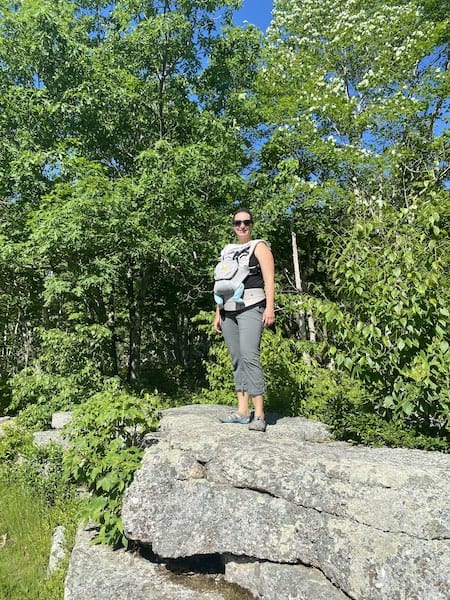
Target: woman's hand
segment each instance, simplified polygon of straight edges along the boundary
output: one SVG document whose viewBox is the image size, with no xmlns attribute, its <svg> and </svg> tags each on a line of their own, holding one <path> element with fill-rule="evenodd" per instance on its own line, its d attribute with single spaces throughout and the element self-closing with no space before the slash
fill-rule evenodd
<svg viewBox="0 0 450 600">
<path fill-rule="evenodd" d="M 222 333 L 221 324 L 221 320 L 220 311 L 216 309 L 216 313 L 212 324 L 214 330 L 218 333 Z"/>
<path fill-rule="evenodd" d="M 270 327 L 274 324 L 275 320 L 275 314 L 274 309 L 266 308 L 263 313 L 262 318 L 263 325 L 266 327 Z"/>
</svg>

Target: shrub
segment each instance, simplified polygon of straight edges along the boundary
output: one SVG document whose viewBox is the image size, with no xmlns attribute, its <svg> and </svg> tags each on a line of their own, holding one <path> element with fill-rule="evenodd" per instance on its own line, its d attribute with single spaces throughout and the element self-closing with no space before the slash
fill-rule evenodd
<svg viewBox="0 0 450 600">
<path fill-rule="evenodd" d="M 32 433 L 21 425 L 14 423 L 3 428 L 4 437 L 0 437 L 0 461 L 2 477 L 27 488 L 39 490 L 40 497 L 49 505 L 54 504 L 58 498 L 69 498 L 73 496 L 74 490 L 69 486 L 62 476 L 63 466 L 63 450 L 60 445 L 53 443 L 42 446 L 34 445 Z"/>
<path fill-rule="evenodd" d="M 161 402 L 159 396 L 147 394 L 137 397 L 121 389 L 115 384 L 108 389 L 96 394 L 84 403 L 74 409 L 72 421 L 66 427 L 66 433 L 71 446 L 64 459 L 66 477 L 75 483 L 86 487 L 91 493 L 85 515 L 86 519 L 93 519 L 100 529 L 96 538 L 97 543 L 107 543 L 115 547 L 128 546 L 128 540 L 124 537 L 121 516 L 121 506 L 123 493 L 131 482 L 135 470 L 139 467 L 143 452 L 143 443 L 145 435 L 157 427 Z"/>
<path fill-rule="evenodd" d="M 28 450 L 32 448 L 33 444 L 33 437 L 31 432 L 13 422 L 7 422 L 2 428 L 2 435 L 0 435 L 0 465 L 4 466 L 9 465 L 15 465 L 21 455 Z"/>
<path fill-rule="evenodd" d="M 353 229 L 345 238 L 337 239 L 329 259 L 336 301 L 303 298 L 299 302 L 312 309 L 328 330 L 328 355 L 334 357 L 336 367 L 346 371 L 362 381 L 374 398 L 374 412 L 407 422 L 413 417 L 419 422 L 438 420 L 443 424 L 450 421 L 450 346 L 449 341 L 450 303 L 448 274 L 450 269 L 448 230 L 450 219 L 449 205 L 440 198 L 427 193 L 414 199 L 411 205 L 398 210 L 385 208 L 378 216 L 357 221 Z"/>
<path fill-rule="evenodd" d="M 445 451 L 450 449 L 449 439 L 443 428 L 431 430 L 424 422 L 397 418 L 377 412 L 376 402 L 372 392 L 364 382 L 344 369 L 326 367 L 328 347 L 326 343 L 313 343 L 301 341 L 293 337 L 284 337 L 280 326 L 275 331 L 265 330 L 261 345 L 261 358 L 266 380 L 266 410 L 288 416 L 301 416 L 320 420 L 328 425 L 337 439 L 370 445 L 402 446 Z M 229 404 L 236 402 L 229 354 L 222 339 L 214 336 L 205 366 L 209 388 L 202 393 L 198 401 Z"/>
<path fill-rule="evenodd" d="M 11 397 L 7 413 L 16 414 L 23 411 L 22 420 L 26 426 L 43 427 L 48 426 L 52 413 L 58 410 L 67 410 L 78 404 L 94 393 L 100 391 L 105 384 L 104 373 L 107 369 L 105 362 L 106 346 L 110 332 L 103 326 L 77 326 L 73 332 L 56 329 L 38 330 L 37 335 L 40 347 L 39 362 L 22 370 L 10 379 Z M 33 406 L 38 408 L 28 408 Z"/>
</svg>

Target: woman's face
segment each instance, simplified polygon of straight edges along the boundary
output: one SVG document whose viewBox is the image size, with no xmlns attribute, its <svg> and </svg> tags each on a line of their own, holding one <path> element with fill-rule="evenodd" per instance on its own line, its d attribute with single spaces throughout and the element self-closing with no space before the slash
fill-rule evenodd
<svg viewBox="0 0 450 600">
<path fill-rule="evenodd" d="M 238 239 L 243 239 L 250 238 L 253 224 L 252 219 L 250 214 L 244 211 L 242 211 L 235 214 L 233 218 L 233 225 L 234 231 Z"/>
</svg>

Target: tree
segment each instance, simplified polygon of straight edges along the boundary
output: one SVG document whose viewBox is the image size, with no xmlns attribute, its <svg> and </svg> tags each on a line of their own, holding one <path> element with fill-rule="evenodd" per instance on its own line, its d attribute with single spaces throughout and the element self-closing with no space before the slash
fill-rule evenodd
<svg viewBox="0 0 450 600">
<path fill-rule="evenodd" d="M 265 107 L 265 121 L 271 133 L 260 151 L 261 167 L 255 178 L 255 187 L 261 191 L 259 204 L 270 229 L 274 230 L 274 218 L 287 224 L 292 223 L 303 253 L 305 269 L 315 301 L 302 304 L 321 314 L 321 337 L 330 344 L 326 360 L 338 353 L 339 365 L 362 379 L 372 392 L 377 410 L 445 423 L 449 416 L 448 355 L 448 200 L 448 133 L 444 130 L 448 115 L 449 68 L 448 17 L 441 4 L 417 1 L 392 5 L 382 1 L 373 3 L 333 0 L 320 3 L 280 0 L 275 2 L 273 23 L 269 29 L 265 64 L 261 67 L 260 88 Z"/>
<path fill-rule="evenodd" d="M 73 332 L 79 326 L 106 327 L 110 341 L 97 345 L 98 363 L 104 365 L 104 375 L 121 375 L 137 390 L 142 384 L 142 359 L 144 351 L 146 373 L 152 372 L 152 361 L 170 372 L 165 361 L 175 358 L 185 370 L 193 365 L 195 351 L 191 350 L 197 334 L 190 321 L 208 296 L 204 288 L 220 233 L 222 215 L 244 183 L 239 172 L 249 159 L 242 132 L 230 116 L 211 111 L 206 98 L 214 96 L 218 78 L 204 75 L 209 55 L 223 37 L 219 29 L 222 20 L 228 21 L 229 49 L 245 46 L 245 35 L 236 35 L 230 24 L 229 10 L 236 2 L 186 0 L 154 2 L 120 2 L 113 3 L 24 0 L 15 4 L 1 3 L 0 72 L 5 108 L 1 116 L 2 198 L 10 226 L 3 228 L 5 259 L 20 249 L 20 262 L 27 265 L 35 281 L 33 317 L 29 330 L 32 337 L 36 325 Z M 254 46 L 255 33 L 248 31 L 248 46 Z M 39 335 L 30 340 L 36 355 Z M 228 96 L 232 97 L 237 85 L 232 84 Z"/>
</svg>

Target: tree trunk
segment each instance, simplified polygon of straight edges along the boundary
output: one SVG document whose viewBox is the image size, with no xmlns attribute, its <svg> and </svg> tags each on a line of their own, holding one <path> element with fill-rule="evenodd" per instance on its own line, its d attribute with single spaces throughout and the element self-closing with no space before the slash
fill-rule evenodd
<svg viewBox="0 0 450 600">
<path fill-rule="evenodd" d="M 301 294 L 303 291 L 303 287 L 301 278 L 298 254 L 298 250 L 296 234 L 294 231 L 291 231 L 292 252 L 294 271 L 294 279 L 295 287 Z M 299 329 L 300 339 L 307 339 L 306 322 L 306 316 L 304 311 L 299 311 L 296 315 L 296 319 Z"/>
<path fill-rule="evenodd" d="M 314 321 L 311 313 L 306 314 L 304 310 L 297 313 L 297 322 L 299 327 L 300 339 L 307 340 L 308 338 L 308 332 L 311 341 L 315 341 L 315 330 Z M 295 286 L 299 292 L 303 292 L 303 288 L 300 271 L 296 233 L 292 230 L 291 235 L 294 270 Z M 308 352 L 304 352 L 302 353 L 304 363 L 309 366 L 311 365 L 311 358 Z M 313 335 L 314 339 L 310 336 Z"/>
<path fill-rule="evenodd" d="M 127 273 L 127 292 L 129 307 L 129 345 L 128 368 L 128 383 L 134 390 L 138 391 L 140 387 L 141 355 L 142 327 L 143 309 L 150 277 L 149 270 L 145 269 L 139 277 L 135 277 L 133 271 L 133 266 L 129 266 Z"/>
<path fill-rule="evenodd" d="M 110 370 L 112 376 L 118 376 L 118 367 L 117 344 L 117 339 L 115 317 L 114 299 L 114 295 L 111 293 L 108 303 L 107 316 L 106 322 L 107 326 L 111 333 L 109 344 L 109 348 Z"/>
</svg>

